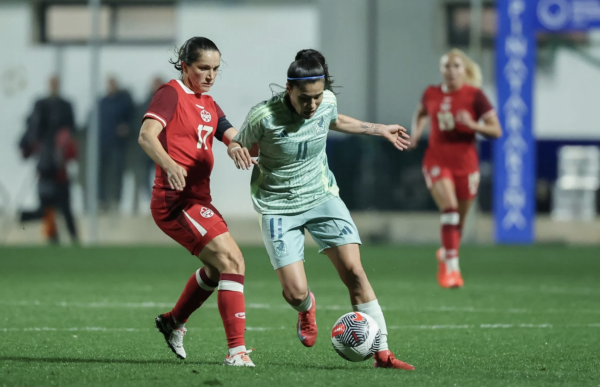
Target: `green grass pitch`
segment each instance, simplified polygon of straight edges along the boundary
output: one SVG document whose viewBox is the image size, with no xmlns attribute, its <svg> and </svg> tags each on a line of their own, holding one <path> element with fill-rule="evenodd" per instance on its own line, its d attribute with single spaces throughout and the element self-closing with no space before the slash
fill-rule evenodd
<svg viewBox="0 0 600 387">
<path fill-rule="evenodd" d="M 363 263 L 386 314 L 390 346 L 399 358 L 416 366 L 416 372 L 372 368 L 372 361 L 349 363 L 340 358 L 331 347 L 330 330 L 337 317 L 351 310 L 347 293 L 328 260 L 307 247 L 307 275 L 317 300 L 319 338 L 314 348 L 302 347 L 295 332 L 296 313 L 284 303 L 278 281 L 262 248 L 243 248 L 246 260 L 247 346 L 256 350 L 251 356 L 257 367 L 251 370 L 221 366 L 226 352 L 226 343 L 214 296 L 190 318 L 185 344 L 188 356 L 184 362 L 175 358 L 153 326 L 155 315 L 170 310 L 193 271 L 199 267 L 198 261 L 181 248 L 0 248 L 0 386 L 298 386 L 600 386 L 600 247 L 537 246 L 533 247 L 464 247 L 461 251 L 461 265 L 467 286 L 460 290 L 442 290 L 436 283 L 435 247 L 363 247 Z"/>
</svg>

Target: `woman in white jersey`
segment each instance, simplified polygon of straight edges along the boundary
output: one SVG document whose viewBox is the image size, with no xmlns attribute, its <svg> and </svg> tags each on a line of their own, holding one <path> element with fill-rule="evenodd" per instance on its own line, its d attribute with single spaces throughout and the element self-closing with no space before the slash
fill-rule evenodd
<svg viewBox="0 0 600 387">
<path fill-rule="evenodd" d="M 303 345 L 311 348 L 315 343 L 317 334 L 315 297 L 308 288 L 304 267 L 304 229 L 308 230 L 324 254 L 329 257 L 349 291 L 354 311 L 367 313 L 376 320 L 383 336 L 379 350 L 374 356 L 376 367 L 414 370 L 413 366 L 396 359 L 388 349 L 386 323 L 381 309 L 361 263 L 359 247 L 361 243 L 357 229 L 346 206 L 339 197 L 335 178 L 329 169 L 325 149 L 329 129 L 350 134 L 365 134 L 384 137 L 400 150 L 406 149 L 409 143 L 405 129 L 398 125 L 385 125 L 362 122 L 344 115 L 338 115 L 336 98 L 331 89 L 331 80 L 324 57 L 316 50 L 301 50 L 288 70 L 286 92 L 256 106 L 251 111 L 241 129 L 228 147 L 228 152 L 238 168 L 249 169 L 253 162 L 248 151 L 256 142 L 260 150 L 258 165 L 254 168 L 252 176 L 252 197 L 255 209 L 263 216 L 261 222 L 264 243 L 283 289 L 283 296 L 290 305 L 299 312 L 298 325 L 298 336 Z"/>
</svg>

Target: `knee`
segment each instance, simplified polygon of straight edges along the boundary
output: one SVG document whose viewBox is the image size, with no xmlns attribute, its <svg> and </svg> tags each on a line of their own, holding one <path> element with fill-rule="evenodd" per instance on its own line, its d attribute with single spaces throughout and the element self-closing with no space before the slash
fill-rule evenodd
<svg viewBox="0 0 600 387">
<path fill-rule="evenodd" d="M 204 265 L 204 270 L 209 279 L 214 282 L 218 283 L 220 278 L 220 274 L 218 270 L 214 267 L 210 265 Z"/>
<path fill-rule="evenodd" d="M 290 304 L 293 305 L 299 305 L 307 298 L 308 294 L 308 288 L 293 287 L 288 287 L 282 291 L 284 299 Z"/>
<path fill-rule="evenodd" d="M 440 208 L 441 212 L 451 211 L 452 210 L 456 211 L 458 204 L 456 198 L 452 197 L 446 197 L 442 200 Z"/>
<path fill-rule="evenodd" d="M 241 251 L 229 251 L 217 254 L 220 266 L 218 270 L 222 273 L 239 274 L 244 275 L 245 271 L 245 265 L 243 257 Z"/>
</svg>

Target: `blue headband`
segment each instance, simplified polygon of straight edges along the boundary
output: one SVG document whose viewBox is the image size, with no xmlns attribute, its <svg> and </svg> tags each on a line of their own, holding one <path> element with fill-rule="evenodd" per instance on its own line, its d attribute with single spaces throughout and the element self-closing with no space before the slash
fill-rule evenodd
<svg viewBox="0 0 600 387">
<path fill-rule="evenodd" d="M 288 81 L 303 80 L 307 80 L 318 79 L 325 78 L 325 75 L 322 75 L 318 76 L 306 77 L 296 78 L 292 78 L 288 77 L 287 79 Z"/>
</svg>

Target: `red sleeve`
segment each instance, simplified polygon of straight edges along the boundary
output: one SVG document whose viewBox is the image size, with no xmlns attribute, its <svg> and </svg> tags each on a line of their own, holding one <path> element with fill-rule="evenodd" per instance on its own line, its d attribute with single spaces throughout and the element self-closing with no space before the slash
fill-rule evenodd
<svg viewBox="0 0 600 387">
<path fill-rule="evenodd" d="M 225 114 L 218 104 L 215 102 L 214 102 L 217 113 L 217 116 L 218 118 L 225 117 Z"/>
<path fill-rule="evenodd" d="M 420 101 L 422 106 L 423 107 L 425 108 L 426 107 L 427 99 L 427 95 L 429 90 L 429 86 L 423 93 Z"/>
<path fill-rule="evenodd" d="M 488 99 L 482 91 L 478 90 L 475 96 L 474 100 L 473 105 L 477 120 L 484 119 L 488 117 L 494 113 L 494 109 Z"/>
<path fill-rule="evenodd" d="M 165 83 L 156 91 L 150 103 L 148 110 L 142 119 L 151 118 L 160 122 L 164 128 L 173 117 L 177 108 L 178 100 L 178 94 L 174 87 Z"/>
</svg>

